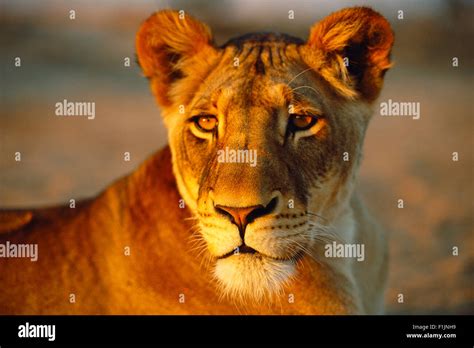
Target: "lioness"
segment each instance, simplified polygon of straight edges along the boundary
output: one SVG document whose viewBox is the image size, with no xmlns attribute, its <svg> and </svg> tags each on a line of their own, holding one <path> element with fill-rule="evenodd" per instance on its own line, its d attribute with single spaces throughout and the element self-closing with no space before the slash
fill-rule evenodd
<svg viewBox="0 0 474 348">
<path fill-rule="evenodd" d="M 387 248 L 384 234 L 369 216 L 354 191 L 356 173 L 360 163 L 364 136 L 371 112 L 371 105 L 381 90 L 384 74 L 389 67 L 393 36 L 389 23 L 378 13 L 368 8 L 356 7 L 336 12 L 313 26 L 306 42 L 284 34 L 251 34 L 234 39 L 219 47 L 213 46 L 210 28 L 191 17 L 169 9 L 155 13 L 142 24 L 135 39 L 138 61 L 160 106 L 169 134 L 170 145 L 144 162 L 135 172 L 111 185 L 97 197 L 77 205 L 25 211 L 5 211 L 1 212 L 0 259 L 0 313 L 29 314 L 188 314 L 227 314 L 244 313 L 267 314 L 321 314 L 378 313 L 382 311 L 387 268 Z M 12 257 L 12 250 L 22 244 L 38 245 L 38 259 Z M 339 252 L 348 245 L 362 246 L 362 259 Z M 248 163 L 249 154 L 254 154 L 254 163 Z"/>
</svg>

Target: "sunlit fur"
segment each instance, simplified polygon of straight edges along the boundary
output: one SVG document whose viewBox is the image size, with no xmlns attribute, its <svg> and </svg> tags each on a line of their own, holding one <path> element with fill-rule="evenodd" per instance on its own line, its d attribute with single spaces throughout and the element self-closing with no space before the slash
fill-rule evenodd
<svg viewBox="0 0 474 348">
<path fill-rule="evenodd" d="M 313 26 L 307 41 L 279 34 L 254 34 L 235 39 L 220 47 L 214 46 L 210 28 L 186 14 L 182 20 L 178 12 L 169 10 L 157 12 L 144 22 L 138 31 L 136 46 L 138 61 L 157 101 L 169 133 L 169 145 L 149 158 L 132 173 L 112 184 L 97 197 L 80 203 L 72 210 L 68 206 L 34 210 L 0 212 L 0 243 L 38 243 L 39 257 L 36 263 L 21 259 L 1 259 L 0 314 L 311 314 L 381 313 L 383 307 L 383 295 L 387 272 L 387 247 L 384 233 L 369 215 L 355 192 L 356 173 L 361 160 L 364 135 L 370 118 L 372 103 L 380 91 L 384 73 L 390 65 L 389 58 L 393 37 L 388 21 L 369 8 L 352 8 L 336 12 Z M 276 203 L 272 210 L 248 223 L 244 235 L 216 206 L 238 207 L 265 206 L 272 200 Z M 344 243 L 364 243 L 366 261 L 360 262 L 348 258 L 332 259 L 324 257 L 324 244 L 335 240 Z M 257 165 L 217 162 L 217 150 L 225 148 L 257 150 Z M 312 129 L 294 133 L 288 131 L 290 109 L 297 113 L 308 113 L 321 116 Z M 215 135 L 201 135 L 192 129 L 190 118 L 201 113 L 216 115 L 219 122 Z M 243 242 L 257 252 L 232 254 Z M 74 305 L 69 302 L 71 292 L 77 296 Z M 344 64 L 344 57 L 349 58 L 349 67 Z M 131 254 L 123 254 L 128 246 Z"/>
<path fill-rule="evenodd" d="M 188 16 L 180 21 L 174 11 L 163 11 L 154 15 L 143 25 L 137 38 L 138 58 L 144 72 L 151 80 L 152 89 L 160 104 L 169 130 L 174 170 L 180 193 L 196 215 L 200 233 L 215 264 L 214 273 L 222 292 L 230 297 L 258 301 L 280 292 L 297 272 L 297 260 L 304 255 L 316 258 L 314 246 L 331 240 L 354 241 L 349 231 L 335 231 L 332 225 L 348 210 L 366 126 L 371 112 L 369 107 L 380 91 L 383 74 L 390 66 L 389 55 L 393 40 L 389 23 L 377 13 L 367 8 L 354 8 L 335 13 L 314 26 L 307 42 L 277 34 L 255 34 L 231 41 L 221 47 L 213 46 L 209 28 Z M 274 191 L 280 193 L 280 203 L 276 211 L 249 224 L 242 239 L 237 228 L 228 218 L 216 212 L 214 205 L 241 207 L 268 204 Z M 288 136 L 286 132 L 289 106 L 298 112 L 322 113 L 323 117 L 312 131 Z M 255 169 L 244 164 L 218 163 L 216 152 L 224 148 L 256 150 L 260 156 Z M 203 135 L 202 139 L 189 129 L 187 118 L 201 113 L 216 115 L 219 120 L 218 136 Z M 220 259 L 243 243 L 257 250 L 257 254 L 236 255 Z M 350 162 L 341 161 L 345 151 L 350 157 Z M 343 57 L 350 58 L 350 68 L 344 65 Z M 171 63 L 168 59 L 170 52 L 176 58 Z M 295 202 L 294 207 L 287 207 L 290 200 Z M 177 76 L 174 81 L 169 78 L 173 73 Z M 182 106 L 185 110 L 184 114 L 177 109 Z"/>
<path fill-rule="evenodd" d="M 228 296 L 232 300 L 238 300 L 243 304 L 248 298 L 258 302 L 266 300 L 272 300 L 275 294 L 281 294 L 283 290 L 283 285 L 288 282 L 295 272 L 295 262 L 290 260 L 284 261 L 278 261 L 261 256 L 256 256 L 244 254 L 242 255 L 234 255 L 222 260 L 216 262 L 214 273 L 218 281 L 224 296 Z"/>
</svg>

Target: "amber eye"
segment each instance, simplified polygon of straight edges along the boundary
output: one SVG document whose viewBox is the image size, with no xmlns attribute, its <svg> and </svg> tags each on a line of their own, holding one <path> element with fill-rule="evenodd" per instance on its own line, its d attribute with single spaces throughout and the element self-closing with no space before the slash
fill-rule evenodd
<svg viewBox="0 0 474 348">
<path fill-rule="evenodd" d="M 212 115 L 199 115 L 193 117 L 192 120 L 197 128 L 202 131 L 205 132 L 212 132 L 217 127 L 218 123 L 218 121 L 216 117 Z"/>
<path fill-rule="evenodd" d="M 319 118 L 318 117 L 313 115 L 295 114 L 290 114 L 289 120 L 289 124 L 290 130 L 295 131 L 299 131 L 306 130 L 310 128 L 317 123 Z"/>
</svg>

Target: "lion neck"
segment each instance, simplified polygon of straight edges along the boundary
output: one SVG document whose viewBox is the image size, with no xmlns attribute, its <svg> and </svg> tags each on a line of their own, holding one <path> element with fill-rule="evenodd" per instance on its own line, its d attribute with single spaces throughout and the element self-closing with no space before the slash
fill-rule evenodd
<svg viewBox="0 0 474 348">
<path fill-rule="evenodd" d="M 138 278 L 132 281 L 135 289 L 139 287 L 142 291 L 140 302 L 144 309 L 149 311 L 155 309 L 161 313 L 164 307 L 169 308 L 164 312 L 175 313 L 245 313 L 249 314 L 292 313 L 325 313 L 344 312 L 349 300 L 337 289 L 338 275 L 345 272 L 341 267 L 329 268 L 326 262 L 315 261 L 312 257 L 305 257 L 298 269 L 298 275 L 289 285 L 275 303 L 247 304 L 243 307 L 238 303 L 226 299 L 222 300 L 212 280 L 211 270 L 192 249 L 189 238 L 192 233 L 193 222 L 187 219 L 193 215 L 187 207 L 180 208 L 180 199 L 172 169 L 170 148 L 166 147 L 148 159 L 129 178 L 120 181 L 115 185 L 117 194 L 121 195 L 126 209 L 129 213 L 123 222 L 123 237 L 140 255 L 126 266 L 130 268 L 127 274 L 136 274 Z M 350 232 L 352 221 L 350 211 L 345 211 L 337 221 L 337 227 Z M 187 294 L 192 293 L 193 304 L 189 303 L 183 306 L 177 300 L 180 293 Z M 289 301 L 290 298 L 297 298 L 296 302 Z"/>
</svg>

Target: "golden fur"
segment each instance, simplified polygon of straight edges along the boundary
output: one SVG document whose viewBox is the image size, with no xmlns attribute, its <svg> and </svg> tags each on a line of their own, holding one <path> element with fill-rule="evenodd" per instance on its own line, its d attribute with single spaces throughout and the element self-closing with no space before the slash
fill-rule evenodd
<svg viewBox="0 0 474 348">
<path fill-rule="evenodd" d="M 210 28 L 187 15 L 181 20 L 177 12 L 168 10 L 155 13 L 140 27 L 136 43 L 138 60 L 161 109 L 169 133 L 170 145 L 150 158 L 133 173 L 110 186 L 99 196 L 72 209 L 64 207 L 26 211 L 7 211 L 0 214 L 0 243 L 38 243 L 40 256 L 37 262 L 21 259 L 1 259 L 0 313 L 70 314 L 74 313 L 227 314 L 237 313 L 316 314 L 376 313 L 382 312 L 387 252 L 384 233 L 370 218 L 354 191 L 355 178 L 361 156 L 364 135 L 371 113 L 370 106 L 380 91 L 385 71 L 390 67 L 389 57 L 393 36 L 388 21 L 369 8 L 350 8 L 331 15 L 313 26 L 307 43 L 284 34 L 255 34 L 232 40 L 220 47 L 213 46 Z M 365 244 L 365 261 L 324 257 L 324 245 L 333 241 Z M 217 152 L 225 148 L 255 150 L 258 155 L 257 165 L 219 162 Z M 290 133 L 287 128 L 289 113 L 320 115 L 316 125 L 307 130 Z M 213 134 L 197 129 L 191 117 L 202 114 L 213 115 L 219 120 Z M 227 211 L 240 211 L 249 208 L 255 214 L 243 230 Z M 70 294 L 75 294 L 75 303 L 70 302 Z"/>
</svg>

